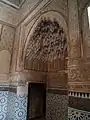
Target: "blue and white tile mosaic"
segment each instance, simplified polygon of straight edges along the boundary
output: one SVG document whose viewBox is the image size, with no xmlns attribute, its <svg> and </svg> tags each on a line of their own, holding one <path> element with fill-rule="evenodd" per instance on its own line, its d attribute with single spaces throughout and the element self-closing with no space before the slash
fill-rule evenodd
<svg viewBox="0 0 90 120">
<path fill-rule="evenodd" d="M 6 120 L 7 118 L 7 114 L 8 112 L 7 113 L 8 109 L 8 105 L 7 107 L 8 99 L 8 91 L 0 91 L 0 120 Z"/>
<path fill-rule="evenodd" d="M 26 119 L 27 115 L 27 96 L 25 95 L 21 96 L 17 96 L 17 94 L 15 93 L 10 92 L 6 91 L 0 91 L 0 120 L 26 120 L 27 118 Z"/>
<path fill-rule="evenodd" d="M 90 112 L 86 111 L 84 111 L 76 109 L 69 107 L 68 108 L 68 120 L 90 120 Z"/>
<path fill-rule="evenodd" d="M 26 95 L 20 96 L 20 95 L 16 97 L 15 104 L 15 113 L 14 117 L 15 119 L 13 120 L 26 120 L 27 118 L 27 96 Z"/>
</svg>

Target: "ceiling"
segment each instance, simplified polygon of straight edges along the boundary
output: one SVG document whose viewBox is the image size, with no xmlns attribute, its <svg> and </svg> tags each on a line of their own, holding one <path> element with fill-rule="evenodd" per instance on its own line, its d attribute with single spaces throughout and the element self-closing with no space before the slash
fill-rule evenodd
<svg viewBox="0 0 90 120">
<path fill-rule="evenodd" d="M 21 7 L 21 5 L 26 1 L 24 0 L 0 0 L 0 2 L 1 2 L 8 5 L 17 9 Z"/>
</svg>

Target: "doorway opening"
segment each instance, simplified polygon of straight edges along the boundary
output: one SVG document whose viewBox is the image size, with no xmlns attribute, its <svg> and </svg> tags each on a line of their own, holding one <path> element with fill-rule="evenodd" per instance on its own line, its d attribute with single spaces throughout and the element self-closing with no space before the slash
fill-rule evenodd
<svg viewBox="0 0 90 120">
<path fill-rule="evenodd" d="M 46 109 L 45 111 L 46 103 L 46 93 L 45 84 L 43 83 L 29 83 L 28 92 L 28 119 L 26 120 L 33 120 L 44 119 L 45 117 L 45 113 Z"/>
</svg>

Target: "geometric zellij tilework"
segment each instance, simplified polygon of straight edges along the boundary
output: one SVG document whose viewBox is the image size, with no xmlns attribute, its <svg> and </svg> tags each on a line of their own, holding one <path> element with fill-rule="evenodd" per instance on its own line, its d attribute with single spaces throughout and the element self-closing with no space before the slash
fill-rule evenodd
<svg viewBox="0 0 90 120">
<path fill-rule="evenodd" d="M 27 96 L 26 95 L 20 96 L 18 96 L 14 93 L 6 91 L 0 91 L 0 120 L 26 120 L 27 116 Z"/>
<path fill-rule="evenodd" d="M 6 120 L 7 116 L 7 112 L 8 108 L 7 104 L 8 100 L 8 91 L 3 92 L 5 91 L 1 91 L 0 94 L 0 120 Z"/>
<path fill-rule="evenodd" d="M 76 109 L 69 107 L 68 108 L 68 120 L 90 120 L 90 112 L 86 111 L 84 111 Z"/>
</svg>

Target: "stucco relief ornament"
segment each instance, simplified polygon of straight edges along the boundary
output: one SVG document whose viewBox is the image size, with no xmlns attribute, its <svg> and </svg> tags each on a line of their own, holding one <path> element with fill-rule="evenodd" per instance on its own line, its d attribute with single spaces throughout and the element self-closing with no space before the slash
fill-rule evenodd
<svg viewBox="0 0 90 120">
<path fill-rule="evenodd" d="M 45 19 L 41 19 L 41 22 L 37 24 L 37 25 L 33 33 L 32 37 L 31 37 L 27 47 L 25 58 L 26 61 L 31 60 L 39 60 L 43 62 L 51 61 L 57 58 L 57 57 L 62 58 L 68 57 L 67 56 L 67 41 L 65 33 L 63 29 L 56 20 L 54 20 L 43 18 Z"/>
<path fill-rule="evenodd" d="M 76 68 L 72 69 L 69 69 L 68 72 L 68 76 L 71 81 L 77 81 L 81 80 L 81 78 L 80 69 Z"/>
<path fill-rule="evenodd" d="M 16 73 L 13 75 L 11 77 L 12 82 L 16 82 L 17 84 L 17 86 L 25 86 L 26 84 L 26 78 L 24 74 L 19 72 L 20 73 Z"/>
</svg>

